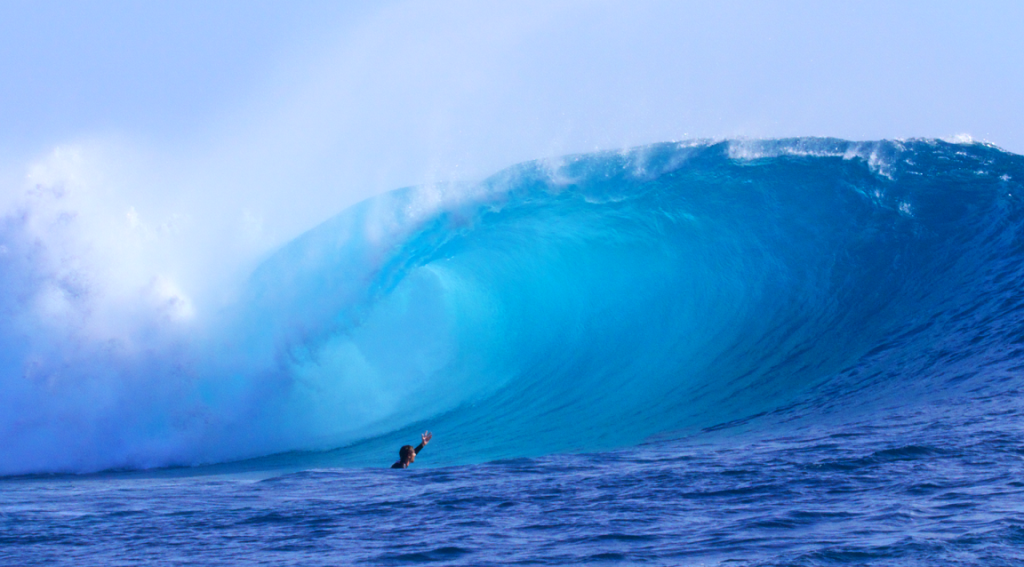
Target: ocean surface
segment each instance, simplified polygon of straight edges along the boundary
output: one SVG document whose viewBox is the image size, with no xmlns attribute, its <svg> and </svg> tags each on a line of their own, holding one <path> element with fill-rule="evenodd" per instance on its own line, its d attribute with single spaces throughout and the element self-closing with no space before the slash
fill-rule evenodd
<svg viewBox="0 0 1024 567">
<path fill-rule="evenodd" d="M 665 565 L 1020 565 L 1024 559 L 1024 423 L 1019 399 L 1024 382 L 1024 158 L 982 143 L 929 140 L 858 142 L 817 138 L 672 143 L 524 163 L 479 182 L 403 188 L 356 205 L 271 253 L 217 305 L 197 297 L 161 294 L 162 302 L 125 300 L 115 311 L 133 330 L 123 337 L 105 331 L 105 292 L 86 265 L 37 237 L 42 217 L 29 208 L 0 220 L 0 565 L 316 565 L 433 563 L 463 565 L 603 563 Z M 415 444 L 425 428 L 435 436 L 409 470 L 389 470 L 401 444 Z"/>
</svg>

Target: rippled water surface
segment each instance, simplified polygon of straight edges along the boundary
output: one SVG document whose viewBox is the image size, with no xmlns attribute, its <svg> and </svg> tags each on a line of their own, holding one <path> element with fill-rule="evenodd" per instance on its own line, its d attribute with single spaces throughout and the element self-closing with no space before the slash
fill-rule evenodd
<svg viewBox="0 0 1024 567">
<path fill-rule="evenodd" d="M 775 434 L 716 432 L 614 452 L 515 460 L 449 468 L 414 468 L 403 471 L 367 469 L 323 469 L 284 473 L 202 474 L 202 470 L 120 475 L 8 479 L 0 483 L 0 562 L 6 565 L 238 564 L 311 565 L 440 563 L 457 565 L 597 563 L 707 565 L 1019 565 L 1024 557 L 1024 428 L 1015 391 L 966 403 L 940 403 L 850 423 L 779 428 Z M 413 467 L 429 465 L 430 449 L 445 442 L 438 438 Z"/>
</svg>

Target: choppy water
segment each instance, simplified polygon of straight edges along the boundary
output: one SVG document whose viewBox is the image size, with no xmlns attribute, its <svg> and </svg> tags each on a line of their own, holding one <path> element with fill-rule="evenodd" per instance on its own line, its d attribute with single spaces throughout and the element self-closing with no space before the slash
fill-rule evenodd
<svg viewBox="0 0 1024 567">
<path fill-rule="evenodd" d="M 974 399 L 968 404 L 930 404 L 916 410 L 842 424 L 789 427 L 776 434 L 701 434 L 692 438 L 603 453 L 523 459 L 441 468 L 415 468 L 431 459 L 429 445 L 411 470 L 319 469 L 290 473 L 205 474 L 201 471 L 53 478 L 10 479 L 0 483 L 0 563 L 7 565 L 240 565 L 452 564 L 477 565 L 606 563 L 667 565 L 1020 565 L 1024 558 L 1024 422 L 1015 393 Z"/>
</svg>

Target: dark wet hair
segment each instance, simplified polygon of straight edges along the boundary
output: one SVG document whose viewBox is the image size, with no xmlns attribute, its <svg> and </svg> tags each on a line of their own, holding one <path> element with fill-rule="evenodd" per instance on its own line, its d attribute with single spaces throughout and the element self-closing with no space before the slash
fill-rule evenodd
<svg viewBox="0 0 1024 567">
<path fill-rule="evenodd" d="M 411 456 L 415 454 L 415 450 L 413 446 L 409 445 L 406 445 L 401 447 L 399 452 L 401 460 L 406 460 Z"/>
</svg>

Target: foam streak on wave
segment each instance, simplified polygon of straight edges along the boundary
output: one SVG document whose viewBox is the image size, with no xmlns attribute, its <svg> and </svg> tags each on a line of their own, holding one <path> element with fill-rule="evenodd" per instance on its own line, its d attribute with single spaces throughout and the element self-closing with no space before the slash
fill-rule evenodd
<svg viewBox="0 0 1024 567">
<path fill-rule="evenodd" d="M 770 413 L 789 419 L 864 404 L 905 402 L 962 387 L 1004 382 L 1019 364 L 1021 247 L 1024 159 L 989 146 L 928 141 L 857 143 L 827 139 L 670 144 L 521 164 L 475 185 L 405 188 L 362 203 L 287 244 L 256 270 L 238 302 L 187 334 L 168 333 L 156 315 L 151 329 L 133 329 L 129 337 L 157 336 L 139 349 L 124 349 L 129 339 L 43 330 L 48 317 L 32 309 L 54 284 L 73 296 L 73 286 L 46 269 L 21 217 L 8 216 L 0 228 L 2 301 L 0 380 L 0 474 L 216 462 L 294 450 L 322 450 L 342 446 L 337 463 L 367 464 L 404 429 L 429 419 L 448 439 L 435 462 L 455 463 L 633 444 L 662 432 L 684 432 Z"/>
</svg>

